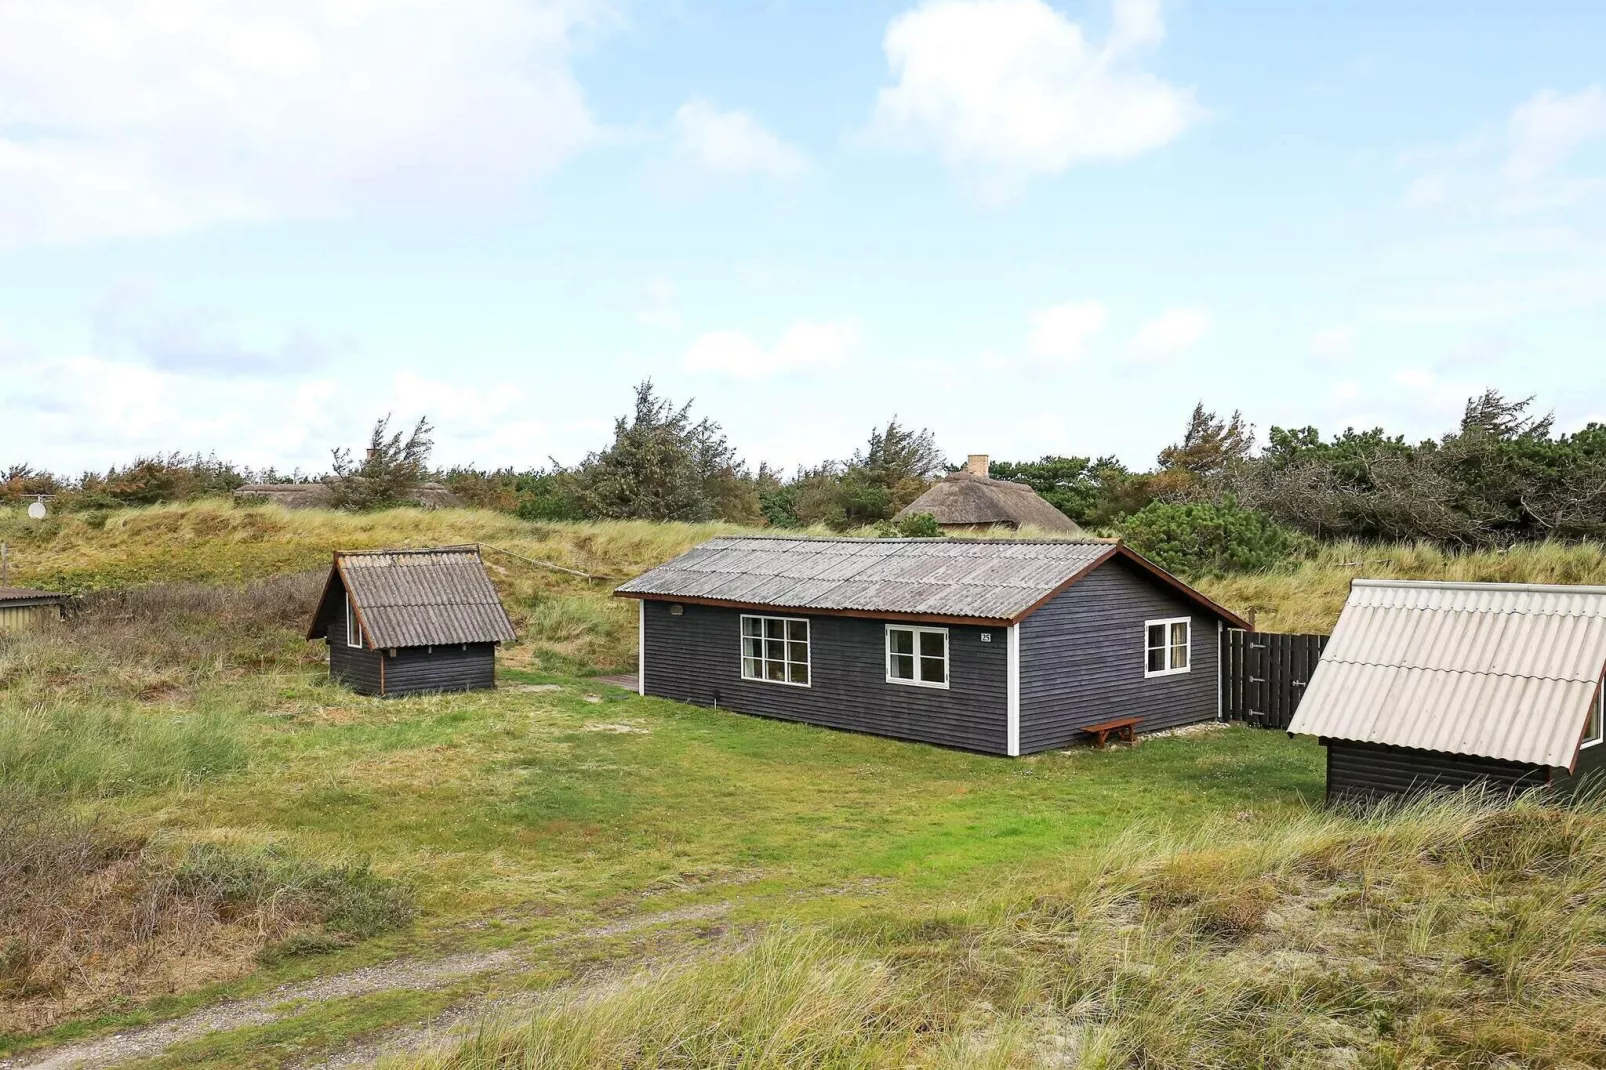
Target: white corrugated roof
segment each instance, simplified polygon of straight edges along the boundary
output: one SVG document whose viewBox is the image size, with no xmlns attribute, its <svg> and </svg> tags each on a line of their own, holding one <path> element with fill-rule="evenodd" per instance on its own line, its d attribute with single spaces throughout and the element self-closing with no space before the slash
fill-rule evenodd
<svg viewBox="0 0 1606 1070">
<path fill-rule="evenodd" d="M 1587 715 L 1606 667 L 1606 587 L 1355 580 L 1338 624 L 1289 728 L 1289 732 L 1564 767 L 1572 766 Z"/>
</svg>

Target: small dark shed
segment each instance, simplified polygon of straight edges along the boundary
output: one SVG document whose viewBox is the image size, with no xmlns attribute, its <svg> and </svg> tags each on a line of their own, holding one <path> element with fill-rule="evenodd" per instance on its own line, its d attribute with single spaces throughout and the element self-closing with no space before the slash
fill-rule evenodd
<svg viewBox="0 0 1606 1070">
<path fill-rule="evenodd" d="M 1143 732 L 1214 719 L 1219 715 L 1219 633 L 1222 626 L 1247 627 L 1243 621 L 1127 548 L 1109 541 L 741 537 L 714 539 L 618 588 L 617 595 L 640 599 L 639 684 L 642 694 L 994 754 L 1017 755 L 1080 743 L 1088 726 L 1135 716 Z"/>
<path fill-rule="evenodd" d="M 0 635 L 33 631 L 62 618 L 67 596 L 58 593 L 21 588 L 0 586 Z"/>
<path fill-rule="evenodd" d="M 1288 730 L 1317 737 L 1326 748 L 1328 800 L 1368 800 L 1478 784 L 1513 790 L 1548 785 L 1568 792 L 1606 773 L 1606 747 L 1601 747 L 1606 699 L 1606 587 L 1547 585 L 1355 580 L 1336 628 Z"/>
<path fill-rule="evenodd" d="M 309 639 L 325 639 L 329 647 L 331 676 L 359 693 L 384 696 L 494 688 L 496 644 L 515 640 L 514 631 L 475 546 L 337 553 L 308 634 Z"/>
</svg>

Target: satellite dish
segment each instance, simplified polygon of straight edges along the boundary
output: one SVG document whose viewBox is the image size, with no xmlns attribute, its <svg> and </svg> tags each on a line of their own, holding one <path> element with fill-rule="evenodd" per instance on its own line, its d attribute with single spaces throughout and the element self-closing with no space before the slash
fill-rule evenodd
<svg viewBox="0 0 1606 1070">
<path fill-rule="evenodd" d="M 47 514 L 47 510 L 43 501 L 35 501 L 29 505 L 27 512 L 30 518 L 36 520 L 41 520 L 45 518 Z"/>
</svg>

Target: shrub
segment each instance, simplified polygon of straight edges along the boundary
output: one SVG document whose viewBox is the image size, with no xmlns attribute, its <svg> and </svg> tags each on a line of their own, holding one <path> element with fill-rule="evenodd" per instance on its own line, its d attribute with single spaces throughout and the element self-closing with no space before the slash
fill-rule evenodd
<svg viewBox="0 0 1606 1070">
<path fill-rule="evenodd" d="M 1218 576 L 1235 572 L 1265 571 L 1307 550 L 1309 540 L 1279 525 L 1260 511 L 1240 508 L 1229 498 L 1219 504 L 1206 502 L 1186 503 L 1153 502 L 1121 523 L 1121 536 L 1130 547 L 1172 573 L 1189 576 Z"/>
<path fill-rule="evenodd" d="M 940 538 L 943 533 L 933 514 L 927 513 L 917 513 L 896 521 L 883 521 L 877 525 L 876 533 L 879 538 Z"/>
<path fill-rule="evenodd" d="M 196 845 L 180 856 L 169 847 L 74 817 L 30 791 L 0 784 L 0 1033 L 33 1031 L 116 1000 L 164 994 L 230 978 L 249 968 L 252 954 L 268 960 L 333 950 L 409 923 L 414 914 L 411 887 L 375 874 L 365 862 L 317 863 L 273 847 L 239 851 L 213 845 Z"/>
</svg>

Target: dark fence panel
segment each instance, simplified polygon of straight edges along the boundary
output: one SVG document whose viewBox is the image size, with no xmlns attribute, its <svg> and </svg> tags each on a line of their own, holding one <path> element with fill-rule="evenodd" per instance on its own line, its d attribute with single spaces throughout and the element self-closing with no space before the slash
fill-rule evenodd
<svg viewBox="0 0 1606 1070">
<path fill-rule="evenodd" d="M 1252 632 L 1228 629 L 1223 635 L 1221 656 L 1222 714 L 1224 720 L 1244 722 L 1270 728 L 1287 728 L 1329 638 L 1323 635 Z"/>
</svg>

